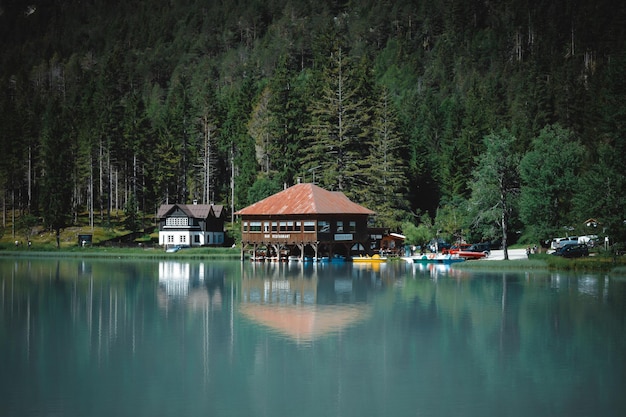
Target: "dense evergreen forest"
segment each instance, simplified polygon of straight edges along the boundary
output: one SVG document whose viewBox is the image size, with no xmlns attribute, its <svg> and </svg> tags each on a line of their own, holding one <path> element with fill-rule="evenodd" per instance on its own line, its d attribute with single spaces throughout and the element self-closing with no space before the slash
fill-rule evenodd
<svg viewBox="0 0 626 417">
<path fill-rule="evenodd" d="M 89 213 L 91 224 L 106 224 L 112 211 L 151 214 L 162 203 L 214 202 L 236 210 L 299 181 L 313 182 L 327 189 L 343 191 L 349 198 L 377 212 L 375 223 L 400 231 L 480 240 L 509 235 L 526 241 L 588 231 L 586 219 L 596 219 L 594 232 L 625 241 L 626 163 L 626 7 L 622 2 L 569 0 L 359 0 L 151 0 L 0 0 L 0 142 L 0 184 L 5 228 L 13 213 L 57 231 L 74 223 L 80 214 Z"/>
</svg>

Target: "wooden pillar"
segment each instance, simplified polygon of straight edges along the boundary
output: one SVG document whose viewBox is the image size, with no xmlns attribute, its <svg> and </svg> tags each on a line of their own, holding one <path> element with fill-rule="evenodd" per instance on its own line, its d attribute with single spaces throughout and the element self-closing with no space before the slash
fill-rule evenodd
<svg viewBox="0 0 626 417">
<path fill-rule="evenodd" d="M 353 243 L 344 243 L 345 251 L 345 252 L 348 258 L 350 255 L 351 248 L 353 245 Z"/>
<path fill-rule="evenodd" d="M 242 242 L 241 247 L 241 256 L 240 260 L 243 261 L 245 260 L 245 248 L 247 247 L 247 243 Z"/>
<path fill-rule="evenodd" d="M 304 254 L 305 244 L 303 243 L 298 243 L 297 246 L 299 249 L 301 253 L 300 254 L 300 261 L 303 262 L 304 262 Z"/>
<path fill-rule="evenodd" d="M 281 245 L 277 243 L 273 243 L 275 244 L 271 244 L 272 247 L 276 253 L 277 257 L 277 261 L 280 262 L 280 247 Z"/>
</svg>

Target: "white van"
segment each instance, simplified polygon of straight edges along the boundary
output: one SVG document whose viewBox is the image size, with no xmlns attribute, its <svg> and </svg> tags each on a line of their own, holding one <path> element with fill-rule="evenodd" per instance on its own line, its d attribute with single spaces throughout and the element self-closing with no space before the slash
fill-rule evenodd
<svg viewBox="0 0 626 417">
<path fill-rule="evenodd" d="M 597 235 L 587 235 L 583 236 L 579 236 L 578 239 L 578 243 L 582 244 L 586 244 L 588 246 L 593 247 L 598 237 Z"/>
<path fill-rule="evenodd" d="M 551 248 L 555 250 L 568 244 L 575 244 L 579 243 L 579 239 L 576 235 L 576 237 L 572 237 L 556 238 L 552 240 L 551 244 Z"/>
</svg>

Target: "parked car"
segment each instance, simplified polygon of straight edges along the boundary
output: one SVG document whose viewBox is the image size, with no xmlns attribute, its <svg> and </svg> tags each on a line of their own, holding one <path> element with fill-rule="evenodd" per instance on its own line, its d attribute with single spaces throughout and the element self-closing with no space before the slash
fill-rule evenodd
<svg viewBox="0 0 626 417">
<path fill-rule="evenodd" d="M 551 243 L 551 248 L 556 250 L 557 249 L 565 246 L 571 244 L 583 243 L 584 242 L 579 242 L 579 238 L 577 237 L 566 237 L 564 238 L 554 238 Z"/>
<path fill-rule="evenodd" d="M 558 248 L 553 252 L 553 255 L 560 256 L 567 258 L 574 258 L 581 257 L 589 255 L 588 247 L 584 244 L 580 244 L 576 243 L 577 244 L 568 244 Z"/>
<path fill-rule="evenodd" d="M 475 243 L 464 249 L 464 250 L 474 252 L 481 252 L 486 254 L 490 254 L 490 244 L 489 242 L 486 242 L 482 243 Z"/>
<path fill-rule="evenodd" d="M 429 242 L 428 246 L 429 250 L 434 253 L 435 252 L 441 251 L 445 249 L 449 249 L 451 246 L 451 244 L 442 239 L 433 239 Z"/>
</svg>

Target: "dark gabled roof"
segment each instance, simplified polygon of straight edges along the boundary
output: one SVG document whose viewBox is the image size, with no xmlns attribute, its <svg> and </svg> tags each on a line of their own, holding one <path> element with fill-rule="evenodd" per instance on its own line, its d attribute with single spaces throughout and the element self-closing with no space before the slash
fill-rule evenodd
<svg viewBox="0 0 626 417">
<path fill-rule="evenodd" d="M 356 214 L 371 215 L 376 213 L 349 200 L 342 192 L 333 192 L 329 191 L 310 183 L 304 183 L 295 185 L 236 212 L 237 215 L 290 215 L 333 214 Z"/>
<path fill-rule="evenodd" d="M 224 206 L 222 205 L 211 205 L 212 209 L 215 218 L 221 218 L 224 211 Z"/>
<path fill-rule="evenodd" d="M 187 215 L 188 217 L 204 219 L 211 217 L 211 213 L 216 218 L 220 218 L 223 211 L 223 205 L 194 204 L 189 205 L 183 204 L 165 204 L 161 205 L 157 213 L 157 218 L 161 219 L 167 217 L 177 207 Z"/>
</svg>

